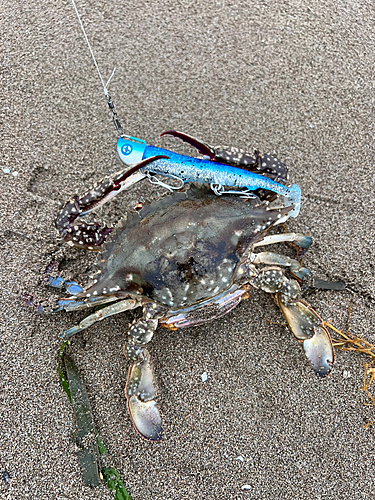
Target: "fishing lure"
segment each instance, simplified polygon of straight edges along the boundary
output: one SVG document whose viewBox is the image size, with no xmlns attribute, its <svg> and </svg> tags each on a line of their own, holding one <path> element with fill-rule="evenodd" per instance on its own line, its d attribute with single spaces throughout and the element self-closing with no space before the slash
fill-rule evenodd
<svg viewBox="0 0 375 500">
<path fill-rule="evenodd" d="M 206 183 L 210 185 L 212 190 L 218 195 L 226 193 L 252 197 L 251 191 L 262 189 L 276 193 L 285 197 L 284 206 L 294 206 L 289 215 L 296 218 L 300 210 L 301 194 L 300 188 L 295 184 L 289 188 L 268 177 L 257 174 L 253 170 L 260 169 L 256 158 L 245 153 L 245 157 L 253 159 L 247 163 L 246 168 L 240 168 L 231 164 L 184 155 L 147 144 L 143 140 L 129 136 L 120 136 L 117 142 L 117 151 L 120 158 L 126 165 L 135 164 L 152 157 L 163 156 L 163 158 L 156 159 L 140 169 L 146 176 L 150 173 L 181 180 L 182 184 L 186 182 Z M 181 138 L 191 144 L 196 144 L 197 140 L 180 132 L 170 131 L 160 135 L 170 134 Z M 225 191 L 223 186 L 239 188 L 245 188 L 245 191 Z M 265 158 L 274 165 L 279 161 L 269 156 Z M 265 167 L 267 162 L 263 162 Z M 169 187 L 163 183 L 164 187 Z"/>
<path fill-rule="evenodd" d="M 217 196 L 227 193 L 236 194 L 246 197 L 256 197 L 251 192 L 261 190 L 275 193 L 284 197 L 284 207 L 293 207 L 288 215 L 296 218 L 299 213 L 301 198 L 301 189 L 295 184 L 288 188 L 275 180 L 278 166 L 286 173 L 286 167 L 278 160 L 268 155 L 264 158 L 256 151 L 254 156 L 235 148 L 224 150 L 222 154 L 209 146 L 183 133 L 175 131 L 165 132 L 161 135 L 170 134 L 183 140 L 197 147 L 200 153 L 209 159 L 178 154 L 172 151 L 146 144 L 144 140 L 122 133 L 122 128 L 107 88 L 115 70 L 114 69 L 107 83 L 104 82 L 80 17 L 74 0 L 71 0 L 87 44 L 102 84 L 105 96 L 109 107 L 112 112 L 114 124 L 120 136 L 117 142 L 117 151 L 120 158 L 127 166 L 139 165 L 137 175 L 132 175 L 130 183 L 126 172 L 120 172 L 118 177 L 127 178 L 126 183 L 120 186 L 121 190 L 147 176 L 151 182 L 160 184 L 172 190 L 180 188 L 185 182 L 208 183 Z M 176 188 L 153 178 L 151 174 L 158 174 L 164 177 L 180 180 L 180 185 Z M 244 188 L 244 190 L 226 190 L 225 187 L 234 188 Z M 260 175 L 257 171 L 263 171 L 265 175 Z M 276 168 L 269 168 L 268 163 Z"/>
</svg>

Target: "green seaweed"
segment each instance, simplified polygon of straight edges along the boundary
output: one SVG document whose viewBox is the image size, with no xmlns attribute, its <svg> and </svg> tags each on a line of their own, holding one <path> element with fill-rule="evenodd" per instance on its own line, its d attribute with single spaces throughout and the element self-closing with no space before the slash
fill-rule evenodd
<svg viewBox="0 0 375 500">
<path fill-rule="evenodd" d="M 64 341 L 58 352 L 58 369 L 59 379 L 62 386 L 70 401 L 71 402 L 72 402 L 71 395 L 69 387 L 69 383 L 66 378 L 65 374 L 61 365 L 62 359 L 64 355 L 64 351 L 67 344 L 71 344 L 69 340 L 65 341 Z"/>
<path fill-rule="evenodd" d="M 99 485 L 101 481 L 101 473 L 108 487 L 114 495 L 115 500 L 132 500 L 126 489 L 117 471 L 114 467 L 102 467 L 100 473 L 101 455 L 109 454 L 95 426 L 86 390 L 81 376 L 72 358 L 65 354 L 65 346 L 71 342 L 66 340 L 60 348 L 58 354 L 58 370 L 60 382 L 72 405 L 74 410 L 77 424 L 76 442 L 79 447 L 78 456 L 82 470 L 85 485 L 95 487 Z M 65 375 L 62 363 L 63 359 L 65 364 L 66 376 Z"/>
<path fill-rule="evenodd" d="M 109 488 L 114 494 L 115 500 L 131 500 L 131 498 L 122 482 L 120 477 L 118 473 L 115 468 L 111 467 L 112 468 L 104 467 L 102 469 L 102 473 L 107 484 Z"/>
<path fill-rule="evenodd" d="M 76 437 L 77 444 L 80 448 L 78 455 L 82 470 L 85 485 L 95 487 L 100 484 L 100 464 L 99 451 L 96 437 L 96 433 L 88 397 L 86 390 L 78 370 L 71 357 L 65 355 L 64 359 L 70 391 L 71 399 L 75 414 L 78 431 Z"/>
</svg>

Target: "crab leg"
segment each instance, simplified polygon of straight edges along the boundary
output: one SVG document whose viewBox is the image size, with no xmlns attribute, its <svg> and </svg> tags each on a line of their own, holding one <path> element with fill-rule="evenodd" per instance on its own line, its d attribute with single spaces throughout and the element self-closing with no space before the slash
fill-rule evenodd
<svg viewBox="0 0 375 500">
<path fill-rule="evenodd" d="M 128 333 L 128 340 L 124 348 L 124 354 L 132 363 L 129 368 L 127 381 L 125 392 L 129 414 L 136 430 L 145 439 L 151 441 L 160 441 L 162 438 L 162 423 L 160 413 L 155 400 L 158 390 L 154 371 L 149 352 L 144 346 L 151 340 L 158 325 L 158 312 L 156 307 L 153 308 L 146 305 L 144 309 L 144 313 L 143 318 L 134 323 Z"/>
<path fill-rule="evenodd" d="M 328 375 L 332 371 L 334 360 L 334 353 L 330 336 L 318 314 L 304 301 L 300 297 L 300 288 L 296 280 L 290 280 L 283 274 L 282 270 L 276 267 L 269 267 L 262 270 L 251 282 L 254 287 L 262 289 L 266 292 L 276 294 L 276 302 L 280 308 L 293 334 L 298 341 L 303 343 L 303 347 L 307 358 L 309 359 L 316 374 L 322 378 Z"/>
<path fill-rule="evenodd" d="M 262 264 L 280 266 L 289 267 L 290 271 L 293 275 L 301 280 L 303 280 L 312 276 L 310 271 L 304 267 L 296 260 L 280 254 L 272 252 L 261 252 L 260 254 L 251 254 L 251 262 L 254 264 Z"/>
<path fill-rule="evenodd" d="M 77 282 L 73 280 L 69 281 L 65 281 L 62 277 L 54 277 L 48 276 L 47 278 L 47 282 L 49 286 L 60 289 L 64 288 L 67 293 L 74 296 L 83 291 L 83 289 Z"/>
<path fill-rule="evenodd" d="M 308 236 L 301 233 L 283 233 L 267 236 L 266 236 L 260 241 L 254 244 L 253 247 L 265 246 L 267 245 L 274 244 L 282 242 L 290 242 L 300 248 L 305 252 L 308 250 L 312 243 L 312 238 Z"/>
<path fill-rule="evenodd" d="M 87 328 L 96 322 L 113 315 L 118 314 L 124 311 L 134 309 L 140 305 L 138 301 L 134 299 L 126 299 L 101 309 L 90 315 L 83 320 L 77 325 L 61 333 L 59 336 L 65 340 Z"/>
<path fill-rule="evenodd" d="M 196 148 L 200 154 L 214 161 L 217 161 L 242 168 L 255 173 L 266 174 L 270 179 L 285 181 L 287 180 L 287 167 L 276 158 L 268 154 L 263 155 L 258 151 L 254 149 L 252 154 L 239 148 L 234 147 L 220 146 L 214 147 L 182 132 L 172 130 L 163 132 L 160 136 L 171 135 L 180 139 Z"/>
<path fill-rule="evenodd" d="M 139 170 L 155 160 L 169 158 L 163 155 L 148 158 L 142 161 L 131 168 L 119 172 L 102 180 L 91 190 L 80 197 L 76 195 L 67 203 L 59 213 L 55 223 L 56 227 L 63 239 L 71 245 L 75 247 L 93 251 L 98 251 L 112 229 L 95 222 L 93 223 L 79 222 L 75 219 L 85 216 L 92 211 L 97 209 L 116 195 L 123 190 L 127 189 L 132 185 L 145 177 L 145 174 Z"/>
<path fill-rule="evenodd" d="M 250 257 L 251 263 L 256 264 L 262 264 L 282 266 L 289 267 L 292 275 L 300 280 L 304 281 L 304 287 L 308 286 L 312 286 L 315 288 L 340 291 L 344 289 L 345 285 L 343 282 L 322 280 L 318 278 L 314 278 L 309 270 L 301 265 L 296 259 L 292 259 L 284 255 L 271 252 L 262 252 L 258 254 L 251 254 Z"/>
<path fill-rule="evenodd" d="M 55 274 L 58 272 L 59 262 L 55 261 L 49 264 L 45 269 L 44 273 L 47 277 L 45 279 L 48 285 L 54 288 L 63 289 L 68 293 L 73 296 L 78 294 L 83 291 L 83 288 L 74 280 L 67 281 L 63 278 L 59 276 L 51 276 L 50 273 Z"/>
<path fill-rule="evenodd" d="M 85 298 L 79 301 L 77 297 L 67 298 L 62 298 L 57 301 L 57 308 L 52 311 L 57 312 L 63 310 L 71 312 L 82 309 L 90 308 L 96 306 L 102 305 L 111 302 L 117 301 L 120 299 L 115 295 L 108 295 L 104 296 L 103 295 L 99 296 Z"/>
</svg>

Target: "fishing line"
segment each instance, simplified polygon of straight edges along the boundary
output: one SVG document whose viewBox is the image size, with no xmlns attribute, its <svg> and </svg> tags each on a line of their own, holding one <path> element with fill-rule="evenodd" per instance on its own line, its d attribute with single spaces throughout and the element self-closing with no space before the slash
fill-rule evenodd
<svg viewBox="0 0 375 500">
<path fill-rule="evenodd" d="M 100 79 L 102 84 L 105 96 L 109 95 L 108 94 L 108 91 L 105 84 L 104 83 L 100 70 L 96 60 L 92 49 L 85 30 L 82 22 L 80 17 L 74 0 L 71 0 L 72 3 L 74 8 L 81 28 L 85 39 L 92 57 Z M 108 85 L 109 80 L 112 78 L 113 74 L 113 72 L 110 78 L 107 83 Z"/>
<path fill-rule="evenodd" d="M 112 101 L 107 87 L 114 74 L 116 67 L 113 70 L 106 84 L 105 85 L 98 65 L 92 49 L 82 22 L 76 5 L 75 0 L 71 0 L 73 6 L 75 11 L 82 31 L 87 44 L 95 66 L 99 76 L 101 83 L 103 87 L 104 94 L 107 100 L 109 108 L 112 112 L 114 124 L 116 129 L 120 136 L 122 135 L 122 128 L 119 119 L 117 118 L 117 114 L 114 109 L 114 105 Z"/>
</svg>

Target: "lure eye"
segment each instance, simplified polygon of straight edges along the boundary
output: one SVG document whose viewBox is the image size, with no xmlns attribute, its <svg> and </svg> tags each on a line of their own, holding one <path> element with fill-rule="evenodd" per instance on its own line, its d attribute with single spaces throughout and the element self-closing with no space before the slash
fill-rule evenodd
<svg viewBox="0 0 375 500">
<path fill-rule="evenodd" d="M 121 151 L 123 155 L 127 156 L 131 154 L 133 150 L 132 146 L 130 144 L 126 144 L 122 146 Z"/>
</svg>

